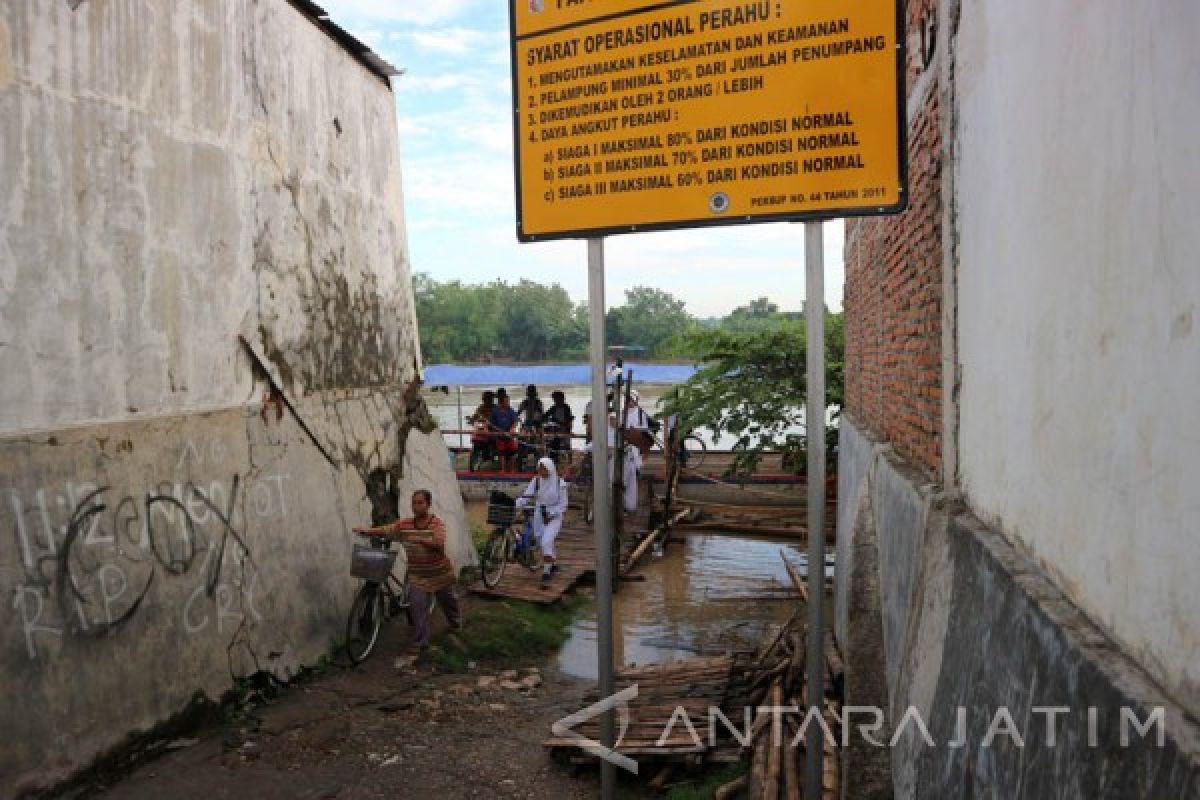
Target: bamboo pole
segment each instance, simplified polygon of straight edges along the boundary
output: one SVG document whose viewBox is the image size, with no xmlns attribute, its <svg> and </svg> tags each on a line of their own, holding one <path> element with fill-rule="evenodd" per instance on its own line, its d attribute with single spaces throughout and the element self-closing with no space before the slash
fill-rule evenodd
<svg viewBox="0 0 1200 800">
<path fill-rule="evenodd" d="M 718 788 L 714 794 L 714 800 L 730 800 L 737 794 L 746 789 L 749 780 L 749 776 L 744 774 Z"/>
<path fill-rule="evenodd" d="M 789 575 L 803 602 L 807 605 L 808 601 L 808 591 L 804 581 L 785 554 L 781 553 L 781 557 L 789 574 Z"/>
<path fill-rule="evenodd" d="M 689 511 L 685 510 L 678 512 L 672 520 L 663 526 L 654 530 L 643 539 L 629 556 L 626 560 L 625 570 L 631 569 L 645 552 L 657 537 L 666 533 L 670 525 L 686 516 Z"/>
<path fill-rule="evenodd" d="M 765 739 L 769 739 L 769 733 L 765 734 L 761 732 L 753 744 L 753 752 L 749 777 L 748 795 L 752 798 L 762 798 L 765 793 L 768 755 L 767 750 L 763 743 Z"/>
<path fill-rule="evenodd" d="M 741 484 L 735 482 L 725 481 L 700 472 L 696 469 L 691 467 L 683 467 L 682 469 L 686 472 L 701 480 L 725 486 L 733 487 L 750 494 L 756 494 L 760 496 L 786 499 L 793 500 L 796 495 L 791 493 L 773 492 L 769 490 L 757 489 Z"/>
<path fill-rule="evenodd" d="M 778 800 L 780 792 L 780 786 L 784 736 L 775 737 L 775 728 L 773 724 L 771 734 L 767 738 L 768 755 L 767 762 L 767 771 L 763 796 L 764 800 Z M 776 679 L 771 691 L 772 706 L 777 708 L 783 705 L 782 679 Z"/>
<path fill-rule="evenodd" d="M 683 523 L 680 528 L 701 531 L 716 530 L 736 535 L 740 534 L 747 535 L 752 534 L 771 535 L 797 539 L 807 539 L 807 529 L 799 526 L 761 526 L 741 525 L 734 523 L 721 523 L 715 522 L 693 522 Z"/>
<path fill-rule="evenodd" d="M 783 754 L 784 760 L 784 800 L 801 800 L 802 788 L 797 761 L 798 752 L 789 746 Z"/>
</svg>

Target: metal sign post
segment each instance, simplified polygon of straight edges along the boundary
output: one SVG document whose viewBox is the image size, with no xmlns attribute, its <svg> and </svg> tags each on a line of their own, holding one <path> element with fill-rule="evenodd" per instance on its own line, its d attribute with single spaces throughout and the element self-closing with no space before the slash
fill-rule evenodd
<svg viewBox="0 0 1200 800">
<path fill-rule="evenodd" d="M 614 692 L 612 592 L 613 588 L 613 564 L 610 555 L 612 547 L 613 523 L 609 474 L 608 423 L 606 391 L 604 261 L 603 238 L 592 238 L 588 240 L 588 256 L 591 382 L 592 468 L 595 549 L 596 553 L 598 690 L 601 698 L 610 697 Z M 601 760 L 601 795 L 604 800 L 612 800 L 615 790 L 615 766 L 607 760 Z M 612 750 L 615 740 L 614 713 L 609 709 L 601 718 L 601 745 Z"/>
<path fill-rule="evenodd" d="M 805 223 L 806 247 L 806 381 L 807 391 L 805 417 L 807 460 L 808 593 L 809 613 L 807 659 L 807 706 L 818 714 L 823 713 L 824 643 L 824 622 L 823 611 L 825 567 L 824 559 L 825 447 L 825 383 L 823 259 L 823 222 Z M 824 742 L 822 725 L 809 724 L 806 734 L 806 762 L 805 797 L 818 798 L 822 796 Z"/>
<path fill-rule="evenodd" d="M 465 421 L 462 404 L 462 387 L 460 384 L 457 388 L 457 418 L 455 427 L 460 428 L 459 439 L 459 447 L 464 448 L 464 438 L 461 427 Z"/>
</svg>

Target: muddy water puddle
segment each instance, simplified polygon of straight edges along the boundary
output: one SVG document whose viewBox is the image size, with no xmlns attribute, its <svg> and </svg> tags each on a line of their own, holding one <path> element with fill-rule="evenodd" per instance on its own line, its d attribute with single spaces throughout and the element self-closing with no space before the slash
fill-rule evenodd
<svg viewBox="0 0 1200 800">
<path fill-rule="evenodd" d="M 770 625 L 785 622 L 798 603 L 780 553 L 784 553 L 797 565 L 806 561 L 801 545 L 780 541 L 713 534 L 691 535 L 667 546 L 661 558 L 645 558 L 635 573 L 645 580 L 623 581 L 614 599 L 614 660 L 617 665 L 660 663 L 701 655 L 756 647 Z M 596 619 L 594 602 L 574 625 L 559 658 L 560 670 L 584 679 L 596 679 Z"/>
</svg>

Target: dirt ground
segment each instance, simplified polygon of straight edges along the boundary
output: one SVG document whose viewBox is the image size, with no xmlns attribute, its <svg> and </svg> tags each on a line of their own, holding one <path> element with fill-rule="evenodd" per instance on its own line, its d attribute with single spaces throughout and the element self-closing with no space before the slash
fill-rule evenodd
<svg viewBox="0 0 1200 800">
<path fill-rule="evenodd" d="M 227 721 L 172 742 L 169 751 L 109 785 L 92 785 L 74 795 L 122 800 L 171 798 L 209 800 L 220 798 L 584 798 L 598 794 L 596 770 L 578 770 L 551 760 L 540 745 L 553 721 L 586 705 L 581 701 L 588 684 L 566 677 L 547 665 L 514 670 L 478 666 L 466 674 L 438 674 L 432 667 L 401 656 L 409 634 L 402 619 L 385 629 L 379 651 L 357 668 L 337 667 L 287 688 L 272 700 L 253 699 L 227 711 Z M 443 631 L 435 641 L 444 647 L 454 647 L 454 635 Z"/>
</svg>

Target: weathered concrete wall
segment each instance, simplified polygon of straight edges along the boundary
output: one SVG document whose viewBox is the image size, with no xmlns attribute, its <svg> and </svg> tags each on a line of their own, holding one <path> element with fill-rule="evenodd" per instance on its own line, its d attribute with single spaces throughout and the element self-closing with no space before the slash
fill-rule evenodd
<svg viewBox="0 0 1200 800">
<path fill-rule="evenodd" d="M 843 413 L 839 427 L 839 454 L 836 561 L 834 608 L 835 632 L 845 661 L 844 692 L 852 705 L 888 709 L 888 671 L 884 645 L 878 535 L 868 492 L 870 474 L 877 452 L 887 449 L 858 434 L 851 415 Z M 855 736 L 842 753 L 841 797 L 847 800 L 887 800 L 894 796 L 890 752 Z M 891 735 L 885 714 L 882 736 L 885 741 Z"/>
<path fill-rule="evenodd" d="M 1200 326 L 1200 272 L 1195 267 L 1200 238 L 1195 205 L 1200 169 L 1195 133 L 1200 127 L 1200 54 L 1195 46 L 1200 4 L 1186 0 L 1134 5 L 1020 1 L 965 3 L 955 47 L 959 210 L 958 313 L 962 378 L 960 452 L 961 485 L 975 513 L 1022 544 L 1070 596 L 1195 715 L 1200 715 L 1200 535 L 1196 486 L 1200 486 Z"/>
<path fill-rule="evenodd" d="M 0 10 L 0 51 L 10 54 L 0 77 L 0 272 L 5 278 L 0 303 L 0 369 L 8 378 L 0 388 L 0 430 L 42 429 L 65 424 L 228 406 L 251 391 L 251 374 L 236 370 L 231 336 L 242 332 L 269 357 L 289 388 L 301 392 L 392 383 L 412 372 L 414 328 L 405 243 L 394 98 L 388 88 L 284 0 L 173 3 L 160 0 L 85 2 L 73 13 L 65 2 L 12 1 Z"/>
<path fill-rule="evenodd" d="M 217 700 L 241 676 L 264 669 L 286 678 L 340 641 L 354 582 L 348 574 L 352 527 L 372 518 L 367 485 L 390 480 L 403 508 L 413 487 L 430 488 L 452 534 L 451 555 L 460 567 L 474 561 L 459 494 L 444 447 L 423 406 L 401 396 L 418 360 L 403 217 L 395 101 L 388 87 L 285 1 L 96 0 L 73 5 L 55 0 L 13 0 L 0 5 L 0 375 L 0 672 L 0 797 L 59 782 L 126 738 L 169 719 L 198 694 Z M 269 375 L 287 400 L 260 413 Z"/>
<path fill-rule="evenodd" d="M 1141 669 L 1000 535 L 991 531 L 895 458 L 892 449 L 867 437 L 852 418 L 842 419 L 840 461 L 846 477 L 839 486 L 839 553 L 851 554 L 839 567 L 837 594 L 840 637 L 851 644 L 863 636 L 854 628 L 870 618 L 870 609 L 861 608 L 863 588 L 877 583 L 883 623 L 877 652 L 884 655 L 888 699 L 883 740 L 898 732 L 891 756 L 895 795 L 902 798 L 948 797 L 1177 798 L 1200 794 L 1200 728 Z M 1145 721 L 1153 709 L 1162 706 L 1165 733 L 1160 747 L 1154 734 L 1143 738 L 1127 726 L 1128 747 L 1121 746 L 1121 707 Z M 862 690 L 865 647 L 849 650 L 847 705 L 874 705 L 871 685 Z M 1005 732 L 987 739 L 1000 708 L 1007 709 L 1022 745 Z M 878 541 L 878 576 L 862 575 L 863 555 Z M 1052 746 L 1044 708 L 1065 707 L 1052 726 Z M 931 747 L 909 714 L 910 706 L 927 725 Z M 1089 708 L 1097 708 L 1094 741 L 1090 733 Z"/>
</svg>

